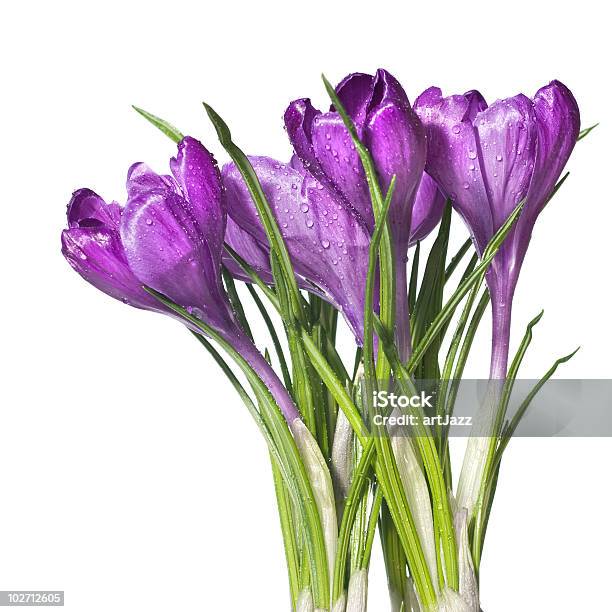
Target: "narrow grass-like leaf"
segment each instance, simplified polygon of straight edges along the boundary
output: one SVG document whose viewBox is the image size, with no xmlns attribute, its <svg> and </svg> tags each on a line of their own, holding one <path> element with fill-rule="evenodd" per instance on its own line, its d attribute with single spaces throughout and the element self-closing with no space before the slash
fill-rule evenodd
<svg viewBox="0 0 612 612">
<path fill-rule="evenodd" d="M 242 303 L 236 289 L 235 283 L 233 277 L 225 267 L 222 267 L 222 275 L 227 293 L 232 307 L 241 326 L 252 341 L 253 339 L 253 335 L 246 317 Z"/>
<path fill-rule="evenodd" d="M 439 313 L 442 307 L 445 280 L 444 269 L 447 253 L 450 229 L 452 206 L 447 202 L 436 239 L 430 251 L 423 276 L 411 323 L 413 343 L 418 344 L 425 331 Z M 438 354 L 442 338 L 442 334 L 431 343 L 432 344 L 423 356 L 421 363 L 417 365 L 416 378 L 423 380 L 434 380 L 439 378 Z"/>
<path fill-rule="evenodd" d="M 232 159 L 241 174 L 257 210 L 260 219 L 265 231 L 273 254 L 277 256 L 279 269 L 283 276 L 290 299 L 291 309 L 291 315 L 301 322 L 305 322 L 298 286 L 286 246 L 280 230 L 257 176 L 248 158 L 238 146 L 234 143 L 228 126 L 212 107 L 204 103 L 205 109 L 217 133 L 220 142 Z M 278 281 L 275 277 L 276 285 Z"/>
<path fill-rule="evenodd" d="M 577 141 L 579 141 L 586 137 L 592 131 L 597 127 L 598 127 L 599 123 L 597 123 L 587 128 L 580 131 L 578 136 Z"/>
<path fill-rule="evenodd" d="M 431 493 L 435 524 L 440 531 L 440 536 L 444 557 L 444 565 L 447 584 L 453 589 L 458 589 L 458 565 L 457 552 L 452 513 L 441 463 L 433 437 L 429 428 L 424 422 L 422 409 L 410 406 L 411 413 L 417 418 L 414 426 L 415 439 L 422 459 Z M 409 373 L 401 362 L 396 348 L 380 322 L 376 318 L 375 323 L 380 340 L 389 360 L 397 382 L 403 395 L 410 398 L 418 394 Z"/>
<path fill-rule="evenodd" d="M 293 437 L 279 407 L 266 386 L 244 358 L 212 327 L 189 313 L 162 294 L 148 287 L 143 288 L 163 304 L 178 314 L 185 320 L 216 341 L 232 358 L 247 378 L 262 409 L 261 416 L 271 434 L 279 454 L 280 463 L 286 483 L 292 493 L 293 502 L 299 510 L 305 526 L 304 532 L 306 539 L 312 584 L 313 596 L 316 606 L 325 610 L 329 607 L 329 575 L 325 540 L 318 509 L 308 475 Z"/>
<path fill-rule="evenodd" d="M 472 243 L 471 238 L 468 238 L 453 257 L 449 263 L 445 270 L 445 281 L 447 282 L 450 278 L 461 261 L 465 255 L 469 250 Z"/>
<path fill-rule="evenodd" d="M 166 121 L 148 112 L 143 109 L 133 105 L 132 108 L 173 141 L 176 143 L 180 142 L 184 137 L 180 131 L 172 125 Z"/>
<path fill-rule="evenodd" d="M 411 313 L 414 311 L 414 307 L 416 300 L 418 284 L 418 278 L 421 244 L 419 240 L 413 254 L 413 258 L 410 277 L 408 295 L 408 312 Z"/>
<path fill-rule="evenodd" d="M 532 389 L 520 405 L 512 419 L 507 423 L 499 437 L 499 444 L 496 450 L 490 469 L 490 475 L 479 512 L 475 519 L 475 530 L 472 543 L 472 553 L 476 569 L 478 570 L 482 553 L 487 526 L 489 518 L 500 466 L 504 451 L 526 413 L 534 398 L 548 380 L 552 377 L 559 366 L 568 361 L 577 353 L 580 346 L 571 353 L 556 360 L 552 366 Z"/>
<path fill-rule="evenodd" d="M 232 257 L 250 279 L 253 284 L 257 285 L 271 302 L 279 313 L 280 315 L 280 306 L 275 291 L 264 282 L 253 267 L 248 264 L 232 247 L 225 243 L 224 246 L 225 251 Z"/>
<path fill-rule="evenodd" d="M 366 535 L 366 540 L 362 558 L 361 561 L 361 569 L 367 569 L 369 565 L 376 529 L 378 517 L 379 516 L 383 499 L 382 491 L 380 487 L 376 487 L 376 490 L 370 511 L 370 515 Z"/>
<path fill-rule="evenodd" d="M 250 284 L 246 284 L 246 286 L 261 315 L 268 330 L 269 334 L 274 346 L 281 369 L 285 386 L 291 395 L 292 393 L 292 383 L 289 370 L 279 338 L 273 323 L 264 305 L 256 291 Z"/>
</svg>

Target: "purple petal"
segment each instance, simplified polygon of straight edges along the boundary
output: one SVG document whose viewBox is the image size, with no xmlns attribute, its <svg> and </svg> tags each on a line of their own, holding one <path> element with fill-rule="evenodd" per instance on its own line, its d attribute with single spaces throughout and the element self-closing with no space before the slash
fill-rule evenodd
<svg viewBox="0 0 612 612">
<path fill-rule="evenodd" d="M 521 94 L 512 98 L 496 102 L 487 109 L 477 115 L 474 122 L 476 127 L 478 141 L 480 166 L 492 213 L 494 229 L 500 227 L 519 202 L 525 198 L 531 180 L 536 152 L 537 129 L 535 113 L 530 99 Z"/>
<path fill-rule="evenodd" d="M 354 211 L 339 204 L 329 191 L 309 175 L 302 175 L 290 166 L 265 157 L 251 157 L 251 161 L 274 214 L 284 239 L 297 274 L 318 287 L 344 314 L 359 341 L 363 337 L 363 319 L 364 299 L 370 237 L 364 223 Z M 259 241 L 268 243 L 249 194 L 239 173 L 232 163 L 223 168 L 223 178 L 227 191 L 228 214 L 242 228 L 246 230 Z"/>
<path fill-rule="evenodd" d="M 104 227 L 92 227 L 76 228 L 65 229 L 62 233 L 62 253 L 74 270 L 95 287 L 114 298 L 136 307 L 159 311 L 164 310 L 160 303 L 142 289 L 141 283 L 134 275 L 128 265 L 118 232 Z"/>
<path fill-rule="evenodd" d="M 119 205 L 115 202 L 108 204 L 98 195 L 90 189 L 83 188 L 74 192 L 68 206 L 67 212 L 68 224 L 70 228 L 81 227 L 105 227 L 117 229 L 119 225 L 120 215 L 120 210 Z"/>
<path fill-rule="evenodd" d="M 474 91 L 465 96 L 452 96 L 444 99 L 439 88 L 430 88 L 417 98 L 414 107 L 426 129 L 428 142 L 427 171 L 438 184 L 446 196 L 451 198 L 454 206 L 466 222 L 477 248 L 481 253 L 494 232 L 493 219 L 480 165 L 478 137 L 472 123 L 484 102 L 481 95 Z"/>
<path fill-rule="evenodd" d="M 560 81 L 554 81 L 547 86 L 542 88 L 536 93 L 533 103 L 538 125 L 538 139 L 537 152 L 533 176 L 529 191 L 529 215 L 538 214 L 544 206 L 570 155 L 577 140 L 580 127 L 580 116 L 577 103 L 571 92 Z"/>
<path fill-rule="evenodd" d="M 408 244 L 408 223 L 417 189 L 422 177 L 427 155 L 425 131 L 417 115 L 411 108 L 405 92 L 397 80 L 384 70 L 378 70 L 375 83 L 375 93 L 368 116 L 364 137 L 365 143 L 371 152 L 379 177 L 383 191 L 386 192 L 393 176 L 397 176 L 393 200 L 389 213 L 391 229 L 395 242 L 402 251 L 401 256 L 405 255 L 404 250 Z"/>
<path fill-rule="evenodd" d="M 512 271 L 515 282 L 529 243 L 533 227 L 537 217 L 546 204 L 563 169 L 569 158 L 578 137 L 580 124 L 579 110 L 575 99 L 569 90 L 558 81 L 554 81 L 547 86 L 540 89 L 534 97 L 533 106 L 537 124 L 537 145 L 533 172 L 524 210 L 511 237 L 513 253 Z"/>
<path fill-rule="evenodd" d="M 146 192 L 136 189 L 135 195 L 131 192 L 122 219 L 120 233 L 127 260 L 131 269 L 140 282 L 162 293 L 181 306 L 192 309 L 207 322 L 219 329 L 233 326 L 230 308 L 221 287 L 219 272 L 206 242 L 200 231 L 199 224 L 192 215 L 193 208 L 174 189 L 159 187 Z"/>
<path fill-rule="evenodd" d="M 138 162 L 132 165 L 128 170 L 126 182 L 126 188 L 128 193 L 128 197 L 135 197 L 140 194 L 145 195 L 153 190 L 180 192 L 179 188 L 172 176 L 156 174 L 146 163 Z"/>
<path fill-rule="evenodd" d="M 292 145 L 297 156 L 305 167 L 318 178 L 325 180 L 324 174 L 320 167 L 313 148 L 312 139 L 312 124 L 315 118 L 322 113 L 313 107 L 309 99 L 299 99 L 292 102 L 285 111 L 284 117 L 285 127 Z"/>
<path fill-rule="evenodd" d="M 331 112 L 317 115 L 313 120 L 311 137 L 313 149 L 320 169 L 324 174 L 325 178 L 323 182 L 327 187 L 331 183 L 333 190 L 343 196 L 345 203 L 350 203 L 361 215 L 366 221 L 371 231 L 374 225 L 374 216 L 369 191 L 362 164 L 351 137 L 338 113 Z"/>
<path fill-rule="evenodd" d="M 352 119 L 361 137 L 370 103 L 374 92 L 374 77 L 361 73 L 353 73 L 344 78 L 336 87 L 336 92 L 342 104 L 346 111 Z M 335 110 L 332 106 L 332 111 Z"/>
<path fill-rule="evenodd" d="M 440 221 L 443 214 L 446 199 L 438 187 L 437 183 L 424 171 L 418 190 L 412 212 L 410 228 L 410 246 L 411 246 L 422 240 L 431 233 Z"/>
<path fill-rule="evenodd" d="M 190 213 L 198 225 L 200 233 L 203 235 L 217 266 L 220 261 L 225 230 L 225 212 L 222 201 L 222 189 L 219 171 L 213 157 L 200 142 L 191 137 L 187 136 L 179 143 L 177 157 L 170 160 L 170 166 L 174 176 L 180 187 Z"/>
</svg>

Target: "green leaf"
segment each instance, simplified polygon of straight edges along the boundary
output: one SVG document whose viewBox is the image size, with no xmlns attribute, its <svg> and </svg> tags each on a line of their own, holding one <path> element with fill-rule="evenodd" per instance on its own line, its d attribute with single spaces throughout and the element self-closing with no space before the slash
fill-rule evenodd
<svg viewBox="0 0 612 612">
<path fill-rule="evenodd" d="M 132 106 L 133 109 L 146 119 L 174 142 L 177 143 L 181 141 L 184 137 L 180 131 L 172 125 L 164 120 L 136 106 Z"/>
<path fill-rule="evenodd" d="M 232 307 L 241 326 L 252 341 L 254 338 L 247 319 L 239 296 L 236 289 L 234 280 L 230 272 L 224 267 L 222 267 L 222 275 L 227 293 Z"/>
<path fill-rule="evenodd" d="M 543 309 L 541 312 L 528 323 L 524 336 L 510 366 L 503 388 L 494 429 L 493 434 L 498 435 L 505 417 L 506 411 L 518 372 L 528 348 L 533 338 L 533 329 L 540 321 L 544 313 Z"/>
<path fill-rule="evenodd" d="M 285 386 L 291 395 L 292 393 L 292 383 L 288 367 L 281 344 L 271 319 L 264 305 L 253 286 L 247 283 L 246 286 L 262 317 L 267 328 L 278 358 Z"/>
<path fill-rule="evenodd" d="M 363 357 L 365 372 L 365 380 L 373 384 L 376 378 L 376 375 L 373 369 L 374 347 L 373 336 L 373 318 L 374 314 L 373 301 L 373 296 L 379 252 L 381 241 L 387 227 L 387 217 L 389 210 L 395 185 L 395 176 L 393 176 L 386 198 L 383 204 L 383 209 L 379 218 L 376 222 L 374 233 L 371 240 L 369 248 L 368 271 L 367 269 L 364 311 L 364 330 Z M 372 395 L 368 393 L 368 398 Z"/>
<path fill-rule="evenodd" d="M 225 242 L 224 246 L 225 250 L 236 262 L 250 279 L 253 284 L 257 285 L 271 302 L 277 311 L 281 314 L 280 307 L 275 291 L 266 284 L 263 281 L 257 273 L 255 269 L 251 266 L 229 245 Z"/>
<path fill-rule="evenodd" d="M 283 479 L 283 469 L 281 465 L 282 459 L 272 435 L 263 418 L 248 394 L 224 359 L 205 337 L 190 331 L 194 336 L 208 351 L 227 377 L 238 393 L 256 423 L 268 445 L 272 465 L 282 532 L 285 547 L 292 601 L 296 600 L 298 589 L 299 562 L 296 555 L 295 536 L 293 522 L 289 507 L 290 503 L 287 494 L 289 490 Z"/>
<path fill-rule="evenodd" d="M 445 281 L 447 282 L 450 278 L 460 262 L 463 258 L 470 248 L 472 241 L 469 237 L 462 245 L 455 255 L 451 260 L 445 271 Z"/>
<path fill-rule="evenodd" d="M 285 483 L 291 491 L 293 503 L 300 512 L 303 521 L 312 581 L 313 598 L 317 607 L 327 609 L 329 602 L 329 574 L 325 542 L 322 525 L 309 478 L 294 439 L 279 407 L 266 386 L 244 358 L 213 328 L 201 320 L 193 316 L 162 294 L 148 287 L 143 287 L 147 292 L 218 343 L 232 358 L 247 378 L 256 396 L 261 409 L 261 417 L 270 432 L 279 456 L 279 466 L 282 470 Z"/>
<path fill-rule="evenodd" d="M 600 124 L 598 123 L 595 124 L 587 128 L 580 131 L 578 136 L 577 141 L 579 141 L 584 138 Z"/>
<path fill-rule="evenodd" d="M 414 415 L 416 422 L 414 426 L 414 438 L 419 450 L 432 496 L 432 506 L 434 518 L 434 523 L 439 531 L 442 548 L 444 552 L 444 566 L 447 583 L 451 589 L 458 590 L 459 586 L 458 559 L 452 511 L 448 495 L 442 467 L 433 436 L 429 428 L 423 421 L 424 413 L 421 408 L 409 406 L 410 414 Z M 376 326 L 383 349 L 386 353 L 391 365 L 396 380 L 403 395 L 409 397 L 417 396 L 417 391 L 412 381 L 410 374 L 401 362 L 396 348 L 380 322 L 375 318 Z"/>
<path fill-rule="evenodd" d="M 413 254 L 413 258 L 409 283 L 408 300 L 408 312 L 413 313 L 416 301 L 418 282 L 418 277 L 420 254 L 421 246 L 420 248 L 420 240 L 417 244 Z"/>
<path fill-rule="evenodd" d="M 417 344 L 422 338 L 426 330 L 441 310 L 442 306 L 445 278 L 444 266 L 446 259 L 449 239 L 452 207 L 449 200 L 447 202 L 436 239 L 430 251 L 423 276 L 419 293 L 411 320 L 413 342 Z M 416 378 L 424 380 L 433 380 L 439 377 L 438 355 L 442 337 L 438 337 L 432 344 L 424 355 L 421 363 L 417 365 Z"/>
<path fill-rule="evenodd" d="M 580 346 L 571 353 L 556 360 L 552 366 L 532 389 L 520 405 L 512 419 L 507 423 L 499 437 L 499 444 L 495 452 L 489 471 L 490 476 L 487 481 L 479 513 L 475 519 L 475 532 L 473 536 L 472 550 L 476 567 L 479 565 L 494 494 L 502 458 L 507 446 L 534 398 L 544 385 L 553 375 L 560 365 L 570 360 L 578 352 Z"/>
<path fill-rule="evenodd" d="M 471 292 L 460 318 L 447 355 L 438 393 L 437 406 L 440 414 L 452 416 L 456 399 L 463 374 L 476 332 L 486 308 L 490 300 L 488 289 L 484 291 L 477 305 L 462 343 L 457 357 L 458 348 L 478 291 L 475 286 Z M 449 425 L 443 429 L 441 445 L 441 460 L 444 467 L 448 485 L 451 486 L 451 476 L 448 463 L 448 445 Z M 447 386 L 452 379 L 450 391 Z"/>
<path fill-rule="evenodd" d="M 231 133 L 227 125 L 219 115 L 208 104 L 204 103 L 205 109 L 217 133 L 220 142 L 230 156 L 240 172 L 254 203 L 270 244 L 271 254 L 277 256 L 278 273 L 282 275 L 287 289 L 291 311 L 284 314 L 283 319 L 293 317 L 302 323 L 306 323 L 302 307 L 301 298 L 288 252 L 280 230 L 257 176 L 250 162 L 245 154 L 232 140 Z M 279 280 L 275 275 L 275 283 L 278 289 Z M 274 265 L 272 267 L 274 273 Z"/>
</svg>

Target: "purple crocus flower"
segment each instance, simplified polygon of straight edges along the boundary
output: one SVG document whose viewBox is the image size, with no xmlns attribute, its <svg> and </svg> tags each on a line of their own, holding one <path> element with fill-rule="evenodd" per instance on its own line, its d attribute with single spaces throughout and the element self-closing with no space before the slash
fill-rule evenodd
<svg viewBox="0 0 612 612">
<path fill-rule="evenodd" d="M 410 334 L 407 301 L 407 253 L 410 237 L 411 213 L 426 161 L 426 145 L 424 129 L 411 107 L 405 91 L 391 74 L 381 68 L 374 76 L 357 73 L 348 76 L 335 88 L 339 98 L 356 127 L 359 137 L 372 154 L 383 192 L 388 189 L 392 176 L 396 175 L 396 186 L 389 214 L 389 219 L 396 260 L 396 336 L 401 356 L 406 359 L 410 351 Z M 366 179 L 358 154 L 339 114 L 332 106 L 329 112 L 323 113 L 314 108 L 309 99 L 300 99 L 291 103 L 285 113 L 285 125 L 296 154 L 304 166 L 333 196 L 340 205 L 353 207 L 363 218 L 370 233 L 374 225 L 374 216 Z"/>
<path fill-rule="evenodd" d="M 220 273 L 226 218 L 219 173 L 213 157 L 197 140 L 186 136 L 179 144 L 177 157 L 169 161 L 173 176 L 158 175 L 141 163 L 133 165 L 128 172 L 127 185 L 128 198 L 124 208 L 115 202 L 108 204 L 91 190 L 82 189 L 75 192 L 68 207 L 68 228 L 62 232 L 62 252 L 72 267 L 86 280 L 105 293 L 135 307 L 172 314 L 141 287 L 146 285 L 162 293 L 212 327 L 245 358 L 269 388 L 290 423 L 300 416 L 287 392 L 270 366 L 239 326 L 222 285 Z"/>
<path fill-rule="evenodd" d="M 309 100 L 303 99 L 291 103 L 285 114 L 285 124 L 296 154 L 288 165 L 266 158 L 251 158 L 252 163 L 274 212 L 302 286 L 321 293 L 342 311 L 358 342 L 363 342 L 363 315 L 369 244 L 374 225 L 374 218 L 369 191 L 361 163 L 350 136 L 337 112 L 322 113 L 313 108 Z M 344 79 L 337 88 L 338 95 L 356 125 L 360 137 L 371 151 L 383 190 L 387 189 L 393 175 L 398 177 L 389 216 L 397 263 L 397 333 L 402 355 L 407 358 L 410 348 L 409 324 L 406 294 L 406 265 L 408 244 L 423 238 L 439 222 L 443 206 L 430 178 L 423 175 L 426 152 L 424 131 L 399 83 L 387 71 L 379 70 L 376 75 L 354 74 Z M 228 194 L 228 215 L 266 251 L 267 242 L 246 187 L 232 164 L 222 171 Z M 410 231 L 412 209 L 422 176 L 423 184 L 415 233 Z M 260 253 L 247 243 L 244 258 L 250 255 L 257 261 Z M 240 243 L 232 231 L 228 242 Z"/>
<path fill-rule="evenodd" d="M 476 91 L 444 98 L 439 88 L 431 87 L 415 101 L 415 109 L 427 129 L 428 147 L 427 170 L 449 197 L 467 224 L 477 251 L 481 254 L 489 240 L 520 201 L 526 200 L 522 213 L 494 259 L 487 275 L 493 310 L 493 345 L 491 365 L 491 378 L 506 378 L 512 301 L 521 267 L 537 217 L 546 204 L 577 140 L 580 122 L 578 106 L 571 92 L 560 82 L 554 81 L 539 90 L 532 100 L 521 94 L 495 103 L 488 107 L 483 97 Z"/>
</svg>

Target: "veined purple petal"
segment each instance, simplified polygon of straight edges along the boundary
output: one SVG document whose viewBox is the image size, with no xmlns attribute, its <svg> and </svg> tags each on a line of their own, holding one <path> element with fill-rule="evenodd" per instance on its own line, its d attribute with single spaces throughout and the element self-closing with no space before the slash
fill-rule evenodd
<svg viewBox="0 0 612 612">
<path fill-rule="evenodd" d="M 220 271 L 203 236 L 189 206 L 181 195 L 169 188 L 160 187 L 144 193 L 140 188 L 128 193 L 128 201 L 122 217 L 120 232 L 127 260 L 131 269 L 140 282 L 162 293 L 184 308 L 192 309 L 205 321 L 219 329 L 232 327 L 234 323 L 229 305 L 220 283 Z"/>
<path fill-rule="evenodd" d="M 103 292 L 134 307 L 164 312 L 164 308 L 160 303 L 142 289 L 141 284 L 129 268 L 118 232 L 107 227 L 87 227 L 82 228 L 74 227 L 62 231 L 62 253 L 73 269 L 87 281 Z"/>
<path fill-rule="evenodd" d="M 484 111 L 478 113 L 474 121 L 476 129 L 480 165 L 493 219 L 493 228 L 499 228 L 519 202 L 525 198 L 532 176 L 536 152 L 537 129 L 535 112 L 531 100 L 522 94 L 517 96 L 496 102 Z"/>
<path fill-rule="evenodd" d="M 288 249 L 296 273 L 319 288 L 343 313 L 360 342 L 363 335 L 363 318 L 365 287 L 370 237 L 365 225 L 356 212 L 338 203 L 322 185 L 309 175 L 303 175 L 289 165 L 264 157 L 251 157 L 250 159 L 274 214 Z M 223 168 L 223 179 L 227 192 L 228 213 L 235 222 L 259 241 L 267 245 L 267 240 L 249 193 L 239 172 L 232 163 Z"/>
<path fill-rule="evenodd" d="M 117 229 L 119 225 L 120 215 L 121 214 L 119 205 L 115 202 L 108 204 L 97 194 L 91 190 L 86 188 L 82 188 L 74 192 L 67 209 L 67 214 L 68 224 L 70 228 L 81 227 L 105 227 Z"/>
<path fill-rule="evenodd" d="M 324 174 L 316 157 L 312 141 L 312 125 L 315 118 L 322 113 L 314 108 L 309 99 L 299 99 L 292 102 L 285 111 L 284 118 L 285 126 L 290 140 L 297 156 L 302 162 L 305 168 L 317 178 L 325 180 Z"/>
<path fill-rule="evenodd" d="M 473 238 L 477 249 L 482 253 L 489 239 L 495 233 L 492 212 L 488 204 L 488 197 L 483 178 L 479 153 L 479 143 L 473 121 L 479 111 L 485 104 L 483 98 L 476 92 L 472 92 L 468 95 L 443 98 L 440 89 L 432 87 L 419 96 L 415 102 L 414 107 L 425 127 L 428 141 L 427 172 L 433 177 L 447 197 L 451 198 L 454 206 L 465 221 Z"/>
<path fill-rule="evenodd" d="M 213 157 L 200 142 L 191 137 L 187 136 L 178 144 L 178 155 L 170 160 L 170 166 L 177 183 L 179 184 L 190 214 L 195 220 L 202 235 L 207 243 L 216 266 L 219 264 L 223 247 L 226 214 L 223 206 L 221 181 L 219 171 Z"/>
<path fill-rule="evenodd" d="M 397 177 L 393 199 L 389 212 L 389 220 L 394 241 L 399 250 L 398 257 L 405 258 L 409 238 L 408 227 L 416 192 L 421 180 L 426 161 L 426 138 L 424 129 L 418 117 L 411 107 L 403 89 L 394 77 L 384 70 L 379 70 L 374 81 L 374 93 L 367 119 L 364 135 L 365 143 L 372 155 L 376 167 L 383 192 L 387 190 L 394 175 Z"/>
<path fill-rule="evenodd" d="M 418 189 L 414 205 L 412 211 L 412 217 L 410 227 L 410 238 L 409 245 L 411 246 L 422 240 L 433 231 L 440 221 L 443 214 L 446 199 L 440 190 L 436 182 L 432 179 L 430 175 L 424 172 Z"/>
<path fill-rule="evenodd" d="M 169 190 L 176 193 L 180 193 L 179 187 L 173 177 L 166 175 L 160 175 L 155 172 L 146 164 L 142 162 L 138 162 L 133 164 L 128 170 L 126 182 L 126 188 L 129 194 L 134 197 L 139 194 L 145 195 L 154 190 L 164 191 Z"/>
<path fill-rule="evenodd" d="M 121 211 L 117 203 L 108 204 L 97 194 L 91 190 L 83 188 L 74 192 L 67 209 L 67 215 L 69 228 L 62 232 L 62 252 L 72 268 L 91 284 L 108 295 L 136 307 L 160 311 L 164 310 L 160 303 L 142 289 L 141 284 L 129 268 L 119 234 Z"/>
<path fill-rule="evenodd" d="M 313 150 L 320 169 L 324 175 L 323 184 L 328 186 L 331 182 L 334 191 L 342 195 L 345 201 L 354 207 L 368 224 L 370 231 L 374 225 L 374 216 L 369 191 L 362 164 L 351 137 L 338 113 L 331 112 L 317 115 L 312 122 L 312 130 L 311 134 Z M 320 178 L 314 173 L 315 178 Z"/>
<path fill-rule="evenodd" d="M 528 199 L 530 206 L 527 213 L 531 216 L 539 214 L 544 206 L 569 157 L 577 140 L 580 128 L 580 117 L 578 105 L 574 97 L 567 87 L 558 81 L 553 81 L 547 86 L 540 89 L 534 97 L 533 104 L 538 126 L 537 151 L 533 176 L 529 190 Z"/>
<path fill-rule="evenodd" d="M 336 92 L 342 104 L 354 123 L 360 136 L 361 137 L 367 114 L 374 92 L 374 79 L 371 75 L 360 73 L 353 73 L 344 78 L 336 87 Z M 332 105 L 331 111 L 335 110 Z"/>
</svg>

